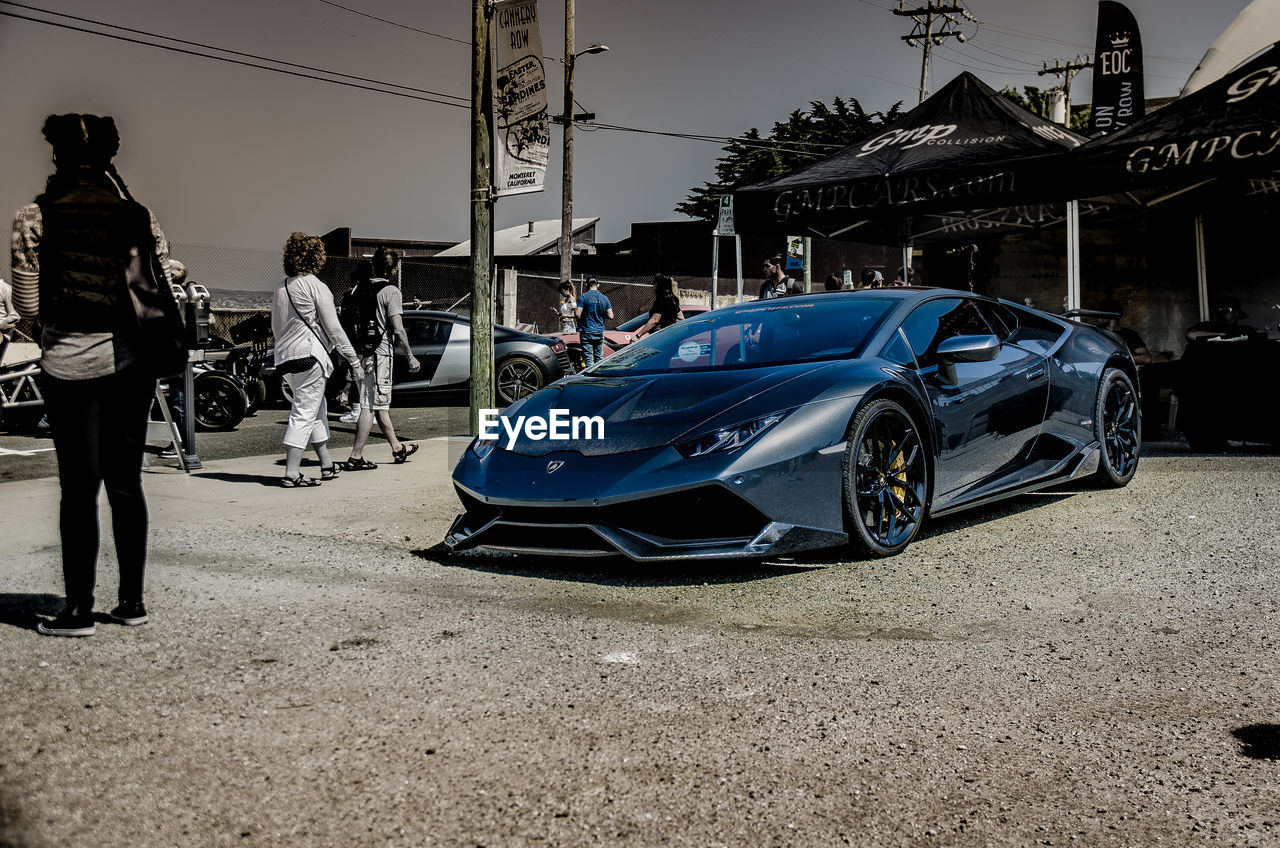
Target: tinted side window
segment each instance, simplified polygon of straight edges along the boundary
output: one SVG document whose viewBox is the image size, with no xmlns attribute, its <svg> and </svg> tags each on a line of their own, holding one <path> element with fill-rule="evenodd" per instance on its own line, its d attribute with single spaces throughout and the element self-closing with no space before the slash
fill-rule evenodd
<svg viewBox="0 0 1280 848">
<path fill-rule="evenodd" d="M 1017 320 L 1007 308 L 1000 304 L 982 301 L 978 301 L 977 305 L 998 338 L 1003 342 L 1010 336 L 1017 325 Z"/>
<path fill-rule="evenodd" d="M 885 347 L 881 354 L 883 359 L 908 368 L 916 368 L 915 359 L 900 330 L 894 334 L 891 340 Z"/>
<path fill-rule="evenodd" d="M 1016 327 L 1012 327 L 1008 341 L 1021 347 L 1040 352 L 1046 352 L 1054 345 L 1065 330 L 1055 323 L 1028 310 L 1012 307 L 1005 309 L 1016 323 Z"/>
<path fill-rule="evenodd" d="M 408 338 L 411 345 L 440 344 L 447 340 L 451 326 L 448 322 L 430 319 L 415 319 L 411 318 L 405 320 L 405 327 Z"/>
<path fill-rule="evenodd" d="M 916 308 L 903 322 L 902 328 L 921 368 L 937 365 L 936 351 L 939 344 L 949 338 L 961 335 L 990 335 L 992 331 L 972 301 L 953 298 L 945 298 L 925 303 Z"/>
</svg>

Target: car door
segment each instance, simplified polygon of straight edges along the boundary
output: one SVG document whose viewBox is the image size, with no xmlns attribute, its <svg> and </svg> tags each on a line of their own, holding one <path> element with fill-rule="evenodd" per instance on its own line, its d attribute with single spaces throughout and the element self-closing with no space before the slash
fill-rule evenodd
<svg viewBox="0 0 1280 848">
<path fill-rule="evenodd" d="M 416 374 L 409 371 L 407 357 L 397 349 L 394 359 L 393 384 L 397 390 L 406 391 L 422 390 L 431 387 L 452 331 L 453 322 L 434 316 L 405 313 L 402 317 L 411 350 L 422 366 Z"/>
<path fill-rule="evenodd" d="M 993 360 L 978 362 L 955 362 L 952 368 L 937 355 L 938 346 L 951 337 L 969 335 L 1007 337 L 1007 329 L 990 325 L 972 298 L 942 297 L 921 303 L 903 320 L 902 329 L 916 359 L 917 371 L 932 406 L 937 461 L 935 465 L 935 502 L 951 500 L 983 487 L 997 487 L 1030 453 L 1041 427 L 1048 396 L 1048 377 L 1044 356 L 1011 344 L 1002 343 Z"/>
</svg>

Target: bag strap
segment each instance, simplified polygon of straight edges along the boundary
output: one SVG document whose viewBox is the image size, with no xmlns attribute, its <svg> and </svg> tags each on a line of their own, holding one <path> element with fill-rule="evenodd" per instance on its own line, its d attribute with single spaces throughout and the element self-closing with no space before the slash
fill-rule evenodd
<svg viewBox="0 0 1280 848">
<path fill-rule="evenodd" d="M 332 349 L 319 332 L 301 313 L 293 299 L 289 287 L 287 280 L 285 286 L 286 294 L 291 306 L 301 321 L 307 326 L 320 342 L 323 349 L 327 352 Z"/>
</svg>

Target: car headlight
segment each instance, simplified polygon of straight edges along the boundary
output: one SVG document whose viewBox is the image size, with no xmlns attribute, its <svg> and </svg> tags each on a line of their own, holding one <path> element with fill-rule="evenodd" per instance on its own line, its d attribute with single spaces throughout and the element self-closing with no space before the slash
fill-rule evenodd
<svg viewBox="0 0 1280 848">
<path fill-rule="evenodd" d="M 693 458 L 719 452 L 735 450 L 744 447 L 787 416 L 790 410 L 773 413 L 753 420 L 717 429 L 693 438 L 677 442 L 674 446 L 685 458 Z"/>
<path fill-rule="evenodd" d="M 472 442 L 468 449 L 477 459 L 482 460 L 486 458 L 493 450 L 497 444 L 497 438 L 487 439 L 480 437 L 476 437 Z"/>
</svg>

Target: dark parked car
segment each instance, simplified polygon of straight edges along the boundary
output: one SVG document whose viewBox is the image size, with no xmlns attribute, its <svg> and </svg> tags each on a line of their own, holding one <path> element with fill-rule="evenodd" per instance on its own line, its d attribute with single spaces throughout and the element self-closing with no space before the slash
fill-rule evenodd
<svg viewBox="0 0 1280 848">
<path fill-rule="evenodd" d="M 403 319 L 410 346 L 422 365 L 418 373 L 409 373 L 406 357 L 397 349 L 393 366 L 393 399 L 443 392 L 463 392 L 469 390 L 470 370 L 470 317 L 451 313 L 422 310 L 405 310 Z M 565 344 L 560 339 L 524 332 L 500 325 L 494 325 L 495 389 L 499 402 L 504 405 L 512 403 L 573 372 Z M 264 370 L 264 377 L 281 397 L 288 401 L 288 387 L 270 367 Z M 336 392 L 341 389 L 339 385 L 330 387 Z"/>
<path fill-rule="evenodd" d="M 765 556 L 852 543 L 863 555 L 888 556 L 907 548 L 925 519 L 1073 479 L 1091 477 L 1104 485 L 1125 486 L 1136 471 L 1140 447 L 1136 370 L 1124 342 L 1097 329 L 1008 302 L 945 289 L 895 288 L 791 297 L 723 308 L 673 325 L 504 411 L 498 438 L 476 438 L 452 475 L 464 509 L 444 540 L 451 547 L 579 555 L 618 553 L 637 559 Z M 548 428 L 506 433 L 512 424 L 560 416 L 589 424 L 548 439 Z"/>
</svg>

